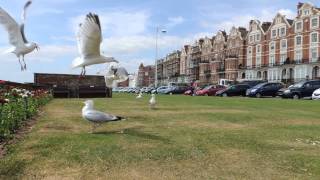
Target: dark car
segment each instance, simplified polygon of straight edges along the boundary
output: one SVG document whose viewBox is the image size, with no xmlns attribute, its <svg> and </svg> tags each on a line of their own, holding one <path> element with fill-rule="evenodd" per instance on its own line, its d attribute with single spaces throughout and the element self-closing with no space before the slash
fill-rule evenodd
<svg viewBox="0 0 320 180">
<path fill-rule="evenodd" d="M 226 87 L 225 86 L 217 85 L 210 85 L 208 86 L 207 86 L 204 88 L 200 90 L 196 91 L 196 95 L 199 96 L 215 96 L 216 92 L 220 91 L 221 90 L 226 89 Z"/>
<path fill-rule="evenodd" d="M 262 83 L 257 85 L 252 88 L 248 89 L 246 95 L 250 97 L 255 97 L 259 98 L 263 96 L 270 96 L 274 97 L 277 96 L 278 91 L 283 88 L 283 84 L 281 83 Z"/>
<path fill-rule="evenodd" d="M 283 92 L 282 97 L 285 98 L 289 98 L 298 99 L 306 97 L 311 97 L 313 92 L 317 89 L 319 89 L 320 87 L 320 80 L 313 80 L 309 81 L 302 81 L 298 83 L 295 84 Z"/>
<path fill-rule="evenodd" d="M 260 80 L 245 80 L 247 81 L 243 81 L 239 84 L 246 84 L 250 86 L 251 87 L 253 87 L 257 85 L 262 83 L 266 83 L 266 81 Z"/>
<path fill-rule="evenodd" d="M 248 89 L 251 87 L 247 84 L 236 84 L 238 85 L 233 85 L 227 88 L 228 89 L 221 90 L 216 93 L 216 96 L 221 96 L 225 97 L 230 96 L 245 96 L 246 94 L 247 89 Z"/>
<path fill-rule="evenodd" d="M 185 94 L 183 93 L 190 89 L 188 86 L 173 86 L 171 91 L 169 92 L 168 93 L 168 94 L 172 93 L 173 94 Z"/>
</svg>

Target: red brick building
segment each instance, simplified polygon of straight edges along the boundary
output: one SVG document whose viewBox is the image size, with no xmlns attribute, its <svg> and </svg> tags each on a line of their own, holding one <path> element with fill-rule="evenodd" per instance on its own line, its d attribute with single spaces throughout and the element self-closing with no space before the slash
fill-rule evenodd
<svg viewBox="0 0 320 180">
<path fill-rule="evenodd" d="M 137 86 L 140 87 L 146 87 L 153 86 L 155 81 L 155 67 L 153 66 L 144 66 L 142 62 L 139 67 L 138 76 L 138 81 Z"/>
</svg>

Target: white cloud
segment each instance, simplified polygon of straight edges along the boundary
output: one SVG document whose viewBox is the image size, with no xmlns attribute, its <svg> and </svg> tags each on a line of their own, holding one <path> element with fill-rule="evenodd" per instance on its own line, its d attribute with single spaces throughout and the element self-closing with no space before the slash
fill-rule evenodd
<svg viewBox="0 0 320 180">
<path fill-rule="evenodd" d="M 25 56 L 26 63 L 27 62 L 50 62 L 59 61 L 60 58 L 75 58 L 77 55 L 77 50 L 75 46 L 61 45 L 44 45 L 40 47 L 40 51 L 35 51 Z M 15 61 L 19 62 L 17 58 L 14 54 L 10 53 L 2 53 L 0 56 L 1 61 L 11 62 Z M 2 47 L 1 46 L 0 51 L 3 52 L 7 51 L 10 47 Z"/>
<path fill-rule="evenodd" d="M 168 18 L 169 24 L 168 22 L 167 27 L 173 27 L 177 25 L 181 24 L 185 22 L 185 20 L 182 16 L 179 16 L 175 17 L 170 17 Z"/>
<path fill-rule="evenodd" d="M 150 16 L 148 12 L 146 11 L 117 10 L 112 10 L 108 11 L 98 12 L 103 30 L 104 34 L 108 36 L 120 36 L 135 35 L 145 33 L 147 28 L 148 22 Z M 72 18 L 71 22 L 72 20 L 73 29 L 77 28 L 79 23 L 83 22 L 85 17 L 86 16 L 82 15 L 74 18 Z"/>
</svg>

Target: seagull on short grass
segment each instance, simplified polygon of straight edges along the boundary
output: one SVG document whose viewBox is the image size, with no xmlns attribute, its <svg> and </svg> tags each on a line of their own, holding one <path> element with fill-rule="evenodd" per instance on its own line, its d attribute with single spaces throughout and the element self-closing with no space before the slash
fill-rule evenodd
<svg viewBox="0 0 320 180">
<path fill-rule="evenodd" d="M 32 1 L 30 0 L 28 1 L 27 1 L 24 7 L 22 15 L 22 24 L 20 25 L 3 9 L 0 6 L 0 24 L 2 24 L 8 33 L 9 37 L 9 43 L 14 47 L 8 50 L 8 52 L 13 53 L 17 56 L 21 67 L 21 71 L 23 71 L 27 69 L 26 63 L 24 58 L 26 54 L 32 53 L 35 49 L 39 50 L 39 48 L 38 44 L 33 42 L 29 43 L 27 39 L 26 38 L 24 30 L 26 19 L 26 12 L 28 8 L 32 3 Z M 23 63 L 22 65 L 21 59 L 22 58 Z"/>
<path fill-rule="evenodd" d="M 117 116 L 98 111 L 94 109 L 94 103 L 92 100 L 88 100 L 84 102 L 85 105 L 82 110 L 82 117 L 86 120 L 93 123 L 92 133 L 95 129 L 102 124 L 105 123 L 116 121 L 125 120 L 124 118 Z"/>
<path fill-rule="evenodd" d="M 156 105 L 156 101 L 155 94 L 153 94 L 152 93 L 151 98 L 149 102 L 149 105 L 150 109 L 155 109 Z"/>
<path fill-rule="evenodd" d="M 91 13 L 89 13 L 86 17 L 84 23 L 80 24 L 79 25 L 77 36 L 77 40 L 78 48 L 80 55 L 81 56 L 77 58 L 73 61 L 72 66 L 74 68 L 82 68 L 81 76 L 84 76 L 86 73 L 86 66 L 88 66 L 98 64 L 114 62 L 119 63 L 112 57 L 106 57 L 100 54 L 100 46 L 102 42 L 102 34 L 100 21 L 98 15 Z"/>
<path fill-rule="evenodd" d="M 138 96 L 137 95 L 136 99 L 141 99 L 143 95 L 141 91 Z"/>
</svg>

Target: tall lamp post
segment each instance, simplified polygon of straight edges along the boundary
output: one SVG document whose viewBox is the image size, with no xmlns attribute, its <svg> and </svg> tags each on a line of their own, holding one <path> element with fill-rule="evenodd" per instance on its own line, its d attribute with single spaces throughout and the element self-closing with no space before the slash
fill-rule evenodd
<svg viewBox="0 0 320 180">
<path fill-rule="evenodd" d="M 158 52 L 158 42 L 159 34 L 160 32 L 164 34 L 167 32 L 165 29 L 160 29 L 160 28 L 158 25 L 156 28 L 156 49 L 155 64 L 155 88 L 157 88 L 158 84 L 158 72 L 157 68 Z"/>
</svg>

